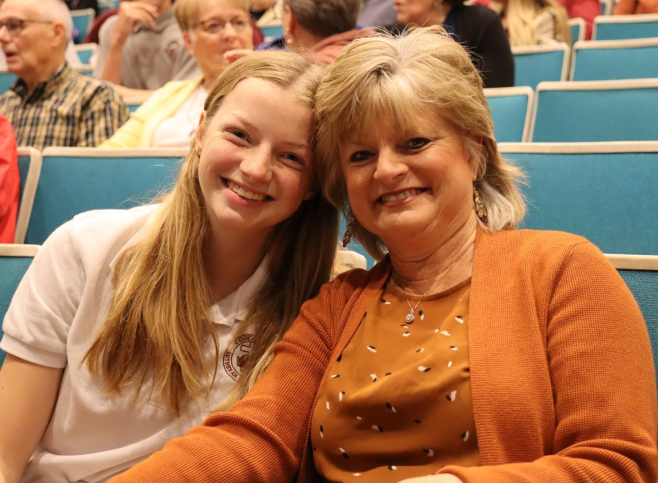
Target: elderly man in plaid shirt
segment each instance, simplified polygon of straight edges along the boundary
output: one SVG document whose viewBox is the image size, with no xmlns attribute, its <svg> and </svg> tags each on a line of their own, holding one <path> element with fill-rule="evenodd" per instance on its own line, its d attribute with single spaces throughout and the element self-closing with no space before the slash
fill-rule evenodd
<svg viewBox="0 0 658 483">
<path fill-rule="evenodd" d="M 67 146 L 90 147 L 97 146 L 112 135 L 129 117 L 128 109 L 118 94 L 110 85 L 75 72 L 65 61 L 65 53 L 72 29 L 72 22 L 68 9 L 62 0 L 6 0 L 0 8 L 0 44 L 7 60 L 7 69 L 18 77 L 11 89 L 0 96 L 0 112 L 10 120 L 14 128 L 19 146 L 30 146 L 40 149 L 50 146 Z"/>
</svg>

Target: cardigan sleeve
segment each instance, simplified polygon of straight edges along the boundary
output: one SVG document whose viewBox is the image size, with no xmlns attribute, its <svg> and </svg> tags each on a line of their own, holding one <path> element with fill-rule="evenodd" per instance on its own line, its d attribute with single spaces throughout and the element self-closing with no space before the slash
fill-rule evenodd
<svg viewBox="0 0 658 483">
<path fill-rule="evenodd" d="M 596 483 L 655 483 L 657 476 L 656 434 L 658 422 L 656 404 L 656 384 L 650 342 L 642 315 L 631 293 L 615 270 L 594 245 L 584 242 L 573 246 L 560 267 L 548 298 L 546 347 L 555 404 L 556 426 L 551 454 L 531 462 L 469 468 L 449 466 L 438 472 L 457 475 L 465 483 L 549 483 L 569 481 Z"/>
<path fill-rule="evenodd" d="M 192 429 L 184 437 L 172 440 L 161 450 L 123 474 L 110 480 L 114 483 L 154 481 L 161 482 L 216 481 L 244 482 L 265 481 L 278 482 L 291 481 L 299 468 L 302 452 L 307 442 L 307 432 L 315 396 L 329 362 L 337 334 L 333 327 L 340 307 L 338 293 L 347 294 L 349 289 L 336 290 L 343 286 L 340 276 L 336 281 L 324 286 L 316 298 L 304 304 L 299 316 L 285 336 L 274 348 L 275 358 L 253 389 L 227 412 L 213 414 L 204 421 L 203 425 Z"/>
</svg>

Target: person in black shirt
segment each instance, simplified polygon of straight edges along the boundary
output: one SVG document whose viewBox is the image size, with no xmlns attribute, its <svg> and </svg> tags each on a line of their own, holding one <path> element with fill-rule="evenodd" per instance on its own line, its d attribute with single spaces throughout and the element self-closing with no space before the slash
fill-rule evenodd
<svg viewBox="0 0 658 483">
<path fill-rule="evenodd" d="M 463 0 L 396 0 L 395 6 L 398 23 L 387 28 L 391 32 L 398 33 L 408 26 L 422 26 L 441 25 L 470 52 L 472 60 L 481 72 L 485 87 L 509 87 L 514 85 L 514 61 L 508 39 L 498 15 L 486 7 L 479 5 L 467 6 L 463 4 Z"/>
</svg>

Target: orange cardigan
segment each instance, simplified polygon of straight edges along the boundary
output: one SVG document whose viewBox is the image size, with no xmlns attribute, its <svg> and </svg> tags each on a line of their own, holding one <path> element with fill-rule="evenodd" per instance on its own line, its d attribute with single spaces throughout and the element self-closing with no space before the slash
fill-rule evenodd
<svg viewBox="0 0 658 483">
<path fill-rule="evenodd" d="M 620 0 L 617 4 L 614 11 L 614 15 L 646 14 L 658 13 L 658 0 Z"/>
<path fill-rule="evenodd" d="M 507 231 L 492 235 L 480 230 L 476 236 L 469 313 L 469 345 L 473 406 L 482 466 L 473 468 L 445 467 L 439 473 L 453 473 L 467 483 L 547 482 L 656 483 L 657 473 L 656 433 L 657 429 L 656 386 L 649 339 L 639 308 L 622 280 L 596 247 L 580 237 L 557 232 Z M 202 426 L 196 427 L 111 482 L 290 482 L 298 472 L 301 483 L 317 480 L 308 448 L 311 413 L 333 360 L 339 356 L 360 323 L 368 304 L 381 288 L 391 269 L 386 259 L 369 272 L 352 271 L 323 287 L 318 297 L 305 304 L 297 321 L 275 349 L 276 357 L 254 389 L 228 413 L 210 415 Z"/>
</svg>

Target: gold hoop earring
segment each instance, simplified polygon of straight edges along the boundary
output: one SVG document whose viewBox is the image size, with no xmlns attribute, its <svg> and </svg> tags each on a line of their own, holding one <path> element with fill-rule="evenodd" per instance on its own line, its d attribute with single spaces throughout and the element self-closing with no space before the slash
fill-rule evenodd
<svg viewBox="0 0 658 483">
<path fill-rule="evenodd" d="M 487 223 L 488 218 L 488 214 L 485 206 L 481 198 L 478 190 L 474 187 L 474 202 L 477 216 L 483 223 Z"/>
<path fill-rule="evenodd" d="M 342 240 L 342 245 L 344 249 L 349 243 L 350 242 L 355 223 L 355 219 L 354 216 L 350 216 L 350 221 L 348 224 Z"/>
</svg>

